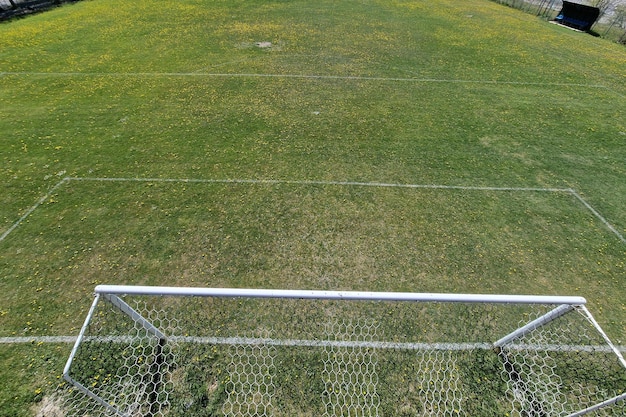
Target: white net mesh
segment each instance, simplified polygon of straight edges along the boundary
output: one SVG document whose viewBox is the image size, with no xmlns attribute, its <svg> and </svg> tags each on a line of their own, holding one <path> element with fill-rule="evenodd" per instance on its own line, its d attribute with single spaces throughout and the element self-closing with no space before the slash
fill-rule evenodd
<svg viewBox="0 0 626 417">
<path fill-rule="evenodd" d="M 421 411 L 420 415 L 427 416 L 458 416 L 461 411 L 463 398 L 462 385 L 456 356 L 452 351 L 438 350 L 425 350 L 416 352 L 416 358 L 418 365 L 417 379 L 419 388 L 422 392 Z"/>
<path fill-rule="evenodd" d="M 537 305 L 441 303 L 135 296 L 99 298 L 67 373 L 71 381 L 60 394 L 65 416 L 318 416 L 568 416 L 626 393 L 626 370 L 620 357 L 586 315 L 586 310 L 577 309 L 522 332 L 518 330 L 554 309 L 554 305 Z M 624 401 L 615 401 L 586 414 L 596 416 L 626 416 Z M 507 339 L 497 346 L 493 343 Z"/>
<path fill-rule="evenodd" d="M 512 415 L 526 416 L 527 415 L 568 416 L 580 410 L 580 404 L 595 404 L 611 397 L 614 391 L 602 381 L 611 373 L 605 373 L 604 366 L 615 360 L 615 354 L 607 345 L 601 334 L 588 321 L 584 310 L 578 309 L 568 315 L 557 319 L 532 331 L 503 348 L 500 354 L 503 364 L 503 378 L 507 381 L 509 395 L 513 405 Z M 608 409 L 596 411 L 594 415 L 603 416 L 619 415 Z M 617 379 L 621 384 L 623 393 L 625 380 L 623 375 Z"/>
<path fill-rule="evenodd" d="M 376 350 L 366 344 L 342 343 L 330 343 L 325 348 L 323 377 L 325 384 L 325 388 L 323 396 L 326 416 L 374 416 L 378 415 L 379 400 L 377 392 L 378 379 L 376 370 L 377 364 Z M 377 323 L 372 320 L 366 320 L 353 322 L 349 320 L 328 323 L 326 328 L 328 340 L 342 342 L 358 341 L 363 342 L 372 342 L 376 339 Z"/>
<path fill-rule="evenodd" d="M 231 416 L 266 416 L 273 415 L 272 397 L 275 390 L 272 377 L 275 372 L 274 363 L 274 358 L 276 354 L 274 347 L 262 344 L 236 344 L 230 351 L 230 360 L 228 382 L 226 390 L 227 397 L 222 408 L 224 414 Z"/>
</svg>

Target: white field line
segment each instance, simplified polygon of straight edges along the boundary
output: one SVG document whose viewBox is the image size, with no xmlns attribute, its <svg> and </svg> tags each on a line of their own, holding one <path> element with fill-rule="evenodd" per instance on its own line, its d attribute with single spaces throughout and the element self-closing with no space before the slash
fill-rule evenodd
<svg viewBox="0 0 626 417">
<path fill-rule="evenodd" d="M 5 344 L 32 344 L 55 343 L 63 343 L 72 344 L 76 342 L 77 338 L 76 336 L 35 336 L 29 337 L 23 336 L 25 337 L 0 337 L 0 345 Z"/>
<path fill-rule="evenodd" d="M 121 182 L 162 182 L 211 183 L 274 184 L 311 185 L 376 187 L 391 188 L 426 189 L 441 189 L 475 191 L 498 191 L 521 192 L 537 192 L 568 193 L 574 196 L 622 242 L 626 244 L 626 238 L 572 188 L 550 188 L 528 187 L 497 187 L 475 186 L 459 186 L 428 184 L 411 184 L 368 182 L 334 181 L 292 180 L 234 179 L 186 179 L 164 178 L 108 178 L 86 177 L 68 177 L 67 180 L 82 181 L 104 181 Z"/>
<path fill-rule="evenodd" d="M 179 77 L 204 77 L 237 78 L 280 78 L 326 80 L 368 81 L 424 83 L 475 84 L 511 85 L 532 86 L 544 86 L 551 87 L 558 86 L 583 87 L 603 89 L 608 89 L 605 85 L 597 84 L 575 83 L 541 82 L 510 81 L 488 80 L 450 79 L 399 77 L 348 76 L 337 75 L 295 74 L 274 74 L 252 73 L 221 73 L 199 72 L 169 72 L 165 73 L 151 72 L 125 72 L 121 73 L 77 72 L 4 72 L 3 75 L 20 76 L 68 77 L 168 77 L 172 78 Z"/>
<path fill-rule="evenodd" d="M 385 183 L 377 182 L 331 181 L 301 180 L 242 179 L 210 179 L 176 178 L 102 177 L 65 177 L 53 187 L 33 206 L 8 229 L 0 237 L 0 243 L 53 193 L 58 187 L 67 182 L 74 181 L 117 182 L 139 182 L 170 183 L 193 183 L 216 184 L 270 184 L 338 186 L 348 186 L 417 189 L 443 189 L 450 190 L 483 191 L 528 192 L 568 193 L 574 196 L 622 242 L 626 244 L 626 238 L 572 188 L 509 187 L 463 186 L 428 184 Z"/>
<path fill-rule="evenodd" d="M 376 349 L 421 350 L 459 351 L 476 350 L 487 350 L 493 348 L 493 344 L 484 342 L 462 343 L 436 343 L 400 342 L 314 339 L 283 339 L 232 337 L 205 337 L 183 336 L 173 336 L 168 339 L 175 343 L 207 344 L 216 345 L 258 345 L 296 347 L 372 348 Z M 545 345 L 511 344 L 506 346 L 510 350 L 547 351 L 598 352 L 608 353 L 613 352 L 609 346 L 599 345 L 563 345 L 551 344 Z M 76 342 L 77 336 L 34 336 L 30 337 L 0 337 L 0 344 L 23 344 L 64 343 L 71 344 Z M 107 343 L 120 343 L 129 344 L 137 340 L 146 339 L 129 336 L 88 336 L 83 339 L 84 342 Z M 626 352 L 626 346 L 617 346 L 618 351 Z"/>
<path fill-rule="evenodd" d="M 623 242 L 621 243 L 626 243 L 626 238 L 614 227 L 598 212 L 587 202 L 574 190 L 571 190 L 571 193 L 597 218 L 611 231 Z"/>
<path fill-rule="evenodd" d="M 369 182 L 338 181 L 306 180 L 282 180 L 260 179 L 201 179 L 169 178 L 113 178 L 83 177 L 67 177 L 68 181 L 134 182 L 181 183 L 231 184 L 242 184 L 297 185 L 348 186 L 391 188 L 430 189 L 465 190 L 482 191 L 504 191 L 537 192 L 558 192 L 571 193 L 573 190 L 569 188 L 550 188 L 528 187 L 498 187 L 476 186 L 460 186 L 429 184 L 415 184 L 393 183 Z"/>
<path fill-rule="evenodd" d="M 31 207 L 10 227 L 6 231 L 0 235 L 0 243 L 31 214 L 53 194 L 56 189 L 70 180 L 66 177 L 61 180 L 56 184 L 42 197 Z"/>
</svg>

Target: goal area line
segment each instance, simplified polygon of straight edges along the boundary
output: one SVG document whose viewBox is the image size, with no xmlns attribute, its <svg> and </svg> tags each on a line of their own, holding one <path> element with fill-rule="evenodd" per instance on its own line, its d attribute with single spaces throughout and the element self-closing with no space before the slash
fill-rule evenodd
<svg viewBox="0 0 626 417">
<path fill-rule="evenodd" d="M 614 235 L 624 244 L 626 244 L 626 238 L 597 210 L 590 204 L 573 188 L 539 187 L 509 187 L 430 184 L 394 183 L 380 182 L 342 181 L 321 180 L 257 179 L 212 179 L 190 178 L 152 178 L 130 177 L 65 177 L 49 189 L 34 205 L 29 208 L 6 230 L 0 236 L 0 244 L 5 239 L 58 189 L 63 185 L 70 182 L 124 182 L 147 183 L 174 183 L 207 184 L 239 184 L 262 185 L 283 185 L 357 187 L 412 189 L 423 189 L 498 192 L 529 192 L 552 193 L 563 193 L 572 195 L 598 220 Z"/>
</svg>

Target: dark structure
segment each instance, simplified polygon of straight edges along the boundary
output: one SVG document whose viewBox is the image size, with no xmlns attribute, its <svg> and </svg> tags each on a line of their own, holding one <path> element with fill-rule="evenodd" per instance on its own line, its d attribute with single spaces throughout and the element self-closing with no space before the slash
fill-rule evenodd
<svg viewBox="0 0 626 417">
<path fill-rule="evenodd" d="M 589 31 L 598 18 L 601 11 L 596 7 L 586 5 L 563 0 L 563 7 L 555 19 L 556 22 L 582 31 Z"/>
<path fill-rule="evenodd" d="M 45 11 L 58 6 L 64 3 L 73 3 L 80 0 L 9 0 L 9 4 L 0 5 L 0 21 L 7 20 L 39 12 Z"/>
</svg>

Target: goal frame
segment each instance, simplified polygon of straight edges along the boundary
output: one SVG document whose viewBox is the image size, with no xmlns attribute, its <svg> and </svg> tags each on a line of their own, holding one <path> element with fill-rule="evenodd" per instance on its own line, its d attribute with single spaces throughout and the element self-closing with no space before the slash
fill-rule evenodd
<svg viewBox="0 0 626 417">
<path fill-rule="evenodd" d="M 584 316 L 599 333 L 616 356 L 626 372 L 626 361 L 617 347 L 613 344 L 586 307 L 587 300 L 581 296 L 511 295 L 391 292 L 334 291 L 236 288 L 171 287 L 156 286 L 97 285 L 94 291 L 94 299 L 63 370 L 63 379 L 94 400 L 108 411 L 120 416 L 126 415 L 81 383 L 73 378 L 71 374 L 72 365 L 100 300 L 105 299 L 137 323 L 149 334 L 157 339 L 161 348 L 167 341 L 168 337 L 122 299 L 121 296 L 165 296 L 188 297 L 245 298 L 372 301 L 389 301 L 427 303 L 474 303 L 497 304 L 530 304 L 553 305 L 553 309 L 523 326 L 495 341 L 489 346 L 496 351 L 506 345 L 576 309 L 580 310 Z M 626 400 L 626 391 L 592 406 L 567 415 L 567 417 L 576 417 L 585 415 L 600 409 Z"/>
</svg>

